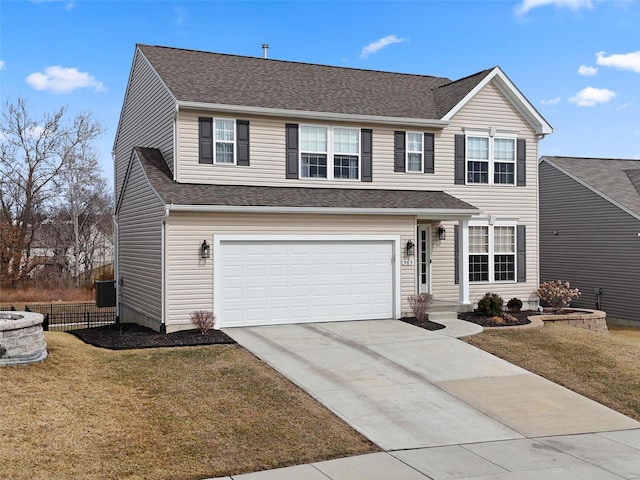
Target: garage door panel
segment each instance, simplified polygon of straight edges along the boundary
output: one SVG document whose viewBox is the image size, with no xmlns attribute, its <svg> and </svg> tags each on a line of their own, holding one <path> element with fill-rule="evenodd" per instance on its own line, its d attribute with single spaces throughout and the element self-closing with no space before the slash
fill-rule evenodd
<svg viewBox="0 0 640 480">
<path fill-rule="evenodd" d="M 220 327 L 249 325 L 257 325 L 385 318 L 393 318 L 393 245 L 391 241 L 272 241 L 264 242 L 242 241 L 220 241 L 218 271 L 215 280 L 223 287 L 216 289 L 216 294 L 222 296 L 216 303 L 218 322 Z"/>
</svg>

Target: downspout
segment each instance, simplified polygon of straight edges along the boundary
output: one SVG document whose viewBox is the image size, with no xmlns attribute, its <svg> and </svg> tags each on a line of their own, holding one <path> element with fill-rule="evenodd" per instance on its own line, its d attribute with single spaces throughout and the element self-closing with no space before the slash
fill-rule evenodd
<svg viewBox="0 0 640 480">
<path fill-rule="evenodd" d="M 161 272 L 161 299 L 162 297 L 161 306 L 161 333 L 166 333 L 166 284 L 165 286 L 166 278 L 166 222 L 169 216 L 169 205 L 165 205 L 165 211 L 161 223 L 161 263 L 162 267 Z"/>
<path fill-rule="evenodd" d="M 176 102 L 175 106 L 175 110 L 173 124 L 173 156 L 172 160 L 173 164 L 173 181 L 176 182 L 178 181 L 178 168 L 179 162 L 176 161 L 177 156 L 178 144 L 177 123 L 179 111 L 179 106 Z"/>
<path fill-rule="evenodd" d="M 113 227 L 113 237 L 114 253 L 113 257 L 114 273 L 114 281 L 116 292 L 116 319 L 119 323 L 120 315 L 120 307 L 121 287 L 119 279 L 119 229 L 117 215 L 116 213 L 117 205 L 114 205 L 114 209 L 112 217 Z M 115 164 L 116 160 L 115 149 L 111 153 L 114 165 L 114 176 L 115 174 Z M 115 179 L 114 181 L 114 193 L 115 191 Z"/>
</svg>

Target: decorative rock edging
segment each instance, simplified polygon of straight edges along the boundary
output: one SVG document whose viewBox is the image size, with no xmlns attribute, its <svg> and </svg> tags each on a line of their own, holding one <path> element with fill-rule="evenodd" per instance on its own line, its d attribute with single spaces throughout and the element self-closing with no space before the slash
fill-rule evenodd
<svg viewBox="0 0 640 480">
<path fill-rule="evenodd" d="M 565 308 L 561 314 L 545 314 L 529 317 L 530 320 L 536 319 L 545 322 L 551 322 L 581 328 L 600 333 L 608 333 L 606 321 L 606 312 L 597 310 L 570 308 Z"/>
<path fill-rule="evenodd" d="M 43 319 L 43 315 L 31 312 L 0 312 L 0 366 L 5 366 L 24 365 L 43 361 L 47 356 L 47 347 L 42 326 Z"/>
</svg>

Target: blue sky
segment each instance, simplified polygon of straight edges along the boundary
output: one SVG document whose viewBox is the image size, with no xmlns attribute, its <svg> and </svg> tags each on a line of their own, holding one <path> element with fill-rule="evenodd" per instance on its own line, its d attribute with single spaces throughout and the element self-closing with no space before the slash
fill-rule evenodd
<svg viewBox="0 0 640 480">
<path fill-rule="evenodd" d="M 37 115 L 67 105 L 70 117 L 81 111 L 91 111 L 108 129 L 97 145 L 105 175 L 112 181 L 112 147 L 136 43 L 160 45 L 261 57 L 261 44 L 269 43 L 269 58 L 360 68 L 440 76 L 457 79 L 498 64 L 556 131 L 540 143 L 540 154 L 640 159 L 640 0 L 396 1 L 321 1 L 235 1 L 187 1 L 1 0 L 0 5 L 0 91 L 3 104 L 24 97 Z"/>
</svg>

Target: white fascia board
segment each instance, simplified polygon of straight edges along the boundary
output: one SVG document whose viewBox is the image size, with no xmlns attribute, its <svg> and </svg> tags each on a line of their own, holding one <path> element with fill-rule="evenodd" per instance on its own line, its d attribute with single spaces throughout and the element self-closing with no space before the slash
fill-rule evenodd
<svg viewBox="0 0 640 480">
<path fill-rule="evenodd" d="M 495 67 L 491 72 L 454 107 L 441 119 L 450 122 L 455 115 L 482 89 L 489 83 L 495 80 L 495 84 L 500 91 L 509 99 L 514 106 L 529 122 L 534 128 L 537 134 L 544 135 L 553 133 L 553 129 L 503 72 L 499 67 Z"/>
<path fill-rule="evenodd" d="M 416 216 L 422 219 L 467 219 L 479 213 L 478 209 L 416 209 L 409 208 L 405 209 L 391 208 L 351 208 L 329 207 L 288 207 L 266 206 L 240 206 L 218 205 L 197 205 L 169 204 L 169 210 L 177 212 L 234 213 L 265 213 L 288 214 L 327 214 L 350 215 L 407 215 Z"/>
<path fill-rule="evenodd" d="M 589 184 L 580 178 L 556 164 L 547 158 L 543 156 L 539 163 L 546 162 L 555 168 L 559 171 L 588 189 L 605 200 L 622 210 L 626 213 L 639 220 L 640 220 L 640 215 L 639 215 L 625 206 L 602 192 Z"/>
<path fill-rule="evenodd" d="M 450 121 L 435 119 L 427 119 L 403 117 L 394 117 L 370 115 L 307 111 L 260 107 L 219 104 L 183 101 L 178 101 L 177 104 L 180 108 L 185 108 L 199 110 L 212 110 L 229 113 L 247 115 L 274 116 L 318 120 L 395 125 L 436 128 L 441 129 L 449 125 Z"/>
</svg>

